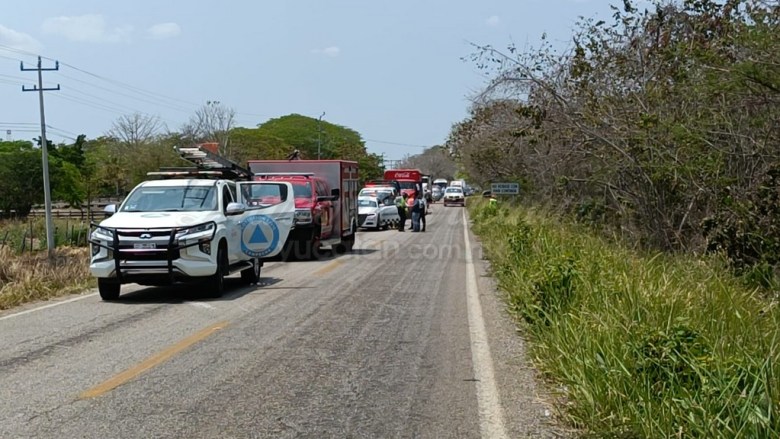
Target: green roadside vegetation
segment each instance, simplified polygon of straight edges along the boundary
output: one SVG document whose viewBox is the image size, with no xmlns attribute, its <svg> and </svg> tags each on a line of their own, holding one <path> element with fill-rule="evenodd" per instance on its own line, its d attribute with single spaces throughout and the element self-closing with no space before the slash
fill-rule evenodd
<svg viewBox="0 0 780 439">
<path fill-rule="evenodd" d="M 67 220 L 55 220 L 55 238 L 57 245 L 52 260 L 48 259 L 45 226 L 45 221 L 41 218 L 20 221 L 0 221 L 0 310 L 8 309 L 24 303 L 78 293 L 94 285 L 94 279 L 90 277 L 88 248 L 86 244 L 87 225 L 79 221 Z"/>
<path fill-rule="evenodd" d="M 732 273 L 725 258 L 643 253 L 620 246 L 577 224 L 564 222 L 537 210 L 502 205 L 490 207 L 484 199 L 472 198 L 468 206 L 475 233 L 479 236 L 509 308 L 529 342 L 532 360 L 556 392 L 563 419 L 586 437 L 643 438 L 780 438 L 780 311 L 775 300 Z"/>
</svg>

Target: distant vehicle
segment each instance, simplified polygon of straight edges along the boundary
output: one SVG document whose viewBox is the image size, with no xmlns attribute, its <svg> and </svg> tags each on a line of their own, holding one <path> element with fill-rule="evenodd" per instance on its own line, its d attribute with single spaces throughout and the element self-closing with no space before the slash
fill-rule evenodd
<svg viewBox="0 0 780 439">
<path fill-rule="evenodd" d="M 406 193 L 412 201 L 416 190 L 422 192 L 422 175 L 420 170 L 416 169 L 393 169 L 391 170 L 386 170 L 383 177 L 387 180 L 394 180 L 398 182 L 402 193 Z"/>
<path fill-rule="evenodd" d="M 358 215 L 359 227 L 363 228 L 382 229 L 387 229 L 396 225 L 401 220 L 396 207 L 393 199 L 386 197 L 381 200 L 376 197 L 364 197 L 358 197 Z"/>
<path fill-rule="evenodd" d="M 464 180 L 452 180 L 449 184 L 448 188 L 449 187 L 458 187 L 462 189 L 463 190 L 465 190 L 466 186 L 466 184 Z"/>
<path fill-rule="evenodd" d="M 433 180 L 433 185 L 437 187 L 438 187 L 443 191 L 448 185 L 448 181 L 445 179 L 441 178 Z"/>
<path fill-rule="evenodd" d="M 432 197 L 433 201 L 440 201 L 442 198 L 444 194 L 444 189 L 436 185 L 434 185 L 432 191 Z"/>
<path fill-rule="evenodd" d="M 400 186 L 397 181 L 385 180 L 381 180 L 377 181 L 368 181 L 360 191 L 358 197 L 365 196 L 378 197 L 380 202 L 385 198 L 389 196 L 394 200 L 400 193 Z"/>
<path fill-rule="evenodd" d="M 443 200 L 444 207 L 454 204 L 465 206 L 465 196 L 463 191 L 460 187 L 454 186 L 450 186 L 445 190 Z"/>
</svg>

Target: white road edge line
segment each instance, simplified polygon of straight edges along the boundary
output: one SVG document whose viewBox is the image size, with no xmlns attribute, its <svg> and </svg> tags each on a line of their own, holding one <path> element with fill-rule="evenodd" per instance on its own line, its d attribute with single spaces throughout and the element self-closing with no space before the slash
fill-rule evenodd
<svg viewBox="0 0 780 439">
<path fill-rule="evenodd" d="M 59 301 L 38 307 L 7 315 L 5 316 L 0 316 L 0 321 L 27 314 L 62 305 L 85 299 L 91 297 L 95 296 L 99 293 L 95 292 L 90 294 L 80 296 L 65 300 Z"/>
<path fill-rule="evenodd" d="M 463 215 L 465 250 L 467 304 L 473 366 L 475 377 L 481 436 L 485 438 L 497 439 L 508 438 L 505 428 L 502 409 L 494 375 L 493 363 L 487 337 L 478 291 L 476 279 L 476 272 L 471 251 L 468 229 L 468 221 L 464 208 Z"/>
</svg>

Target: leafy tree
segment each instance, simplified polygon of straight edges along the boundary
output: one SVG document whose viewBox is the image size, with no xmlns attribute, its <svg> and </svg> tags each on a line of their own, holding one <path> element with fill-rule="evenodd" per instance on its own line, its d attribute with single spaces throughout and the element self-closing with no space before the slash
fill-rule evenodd
<svg viewBox="0 0 780 439">
<path fill-rule="evenodd" d="M 740 215 L 763 215 L 745 207 L 760 198 L 762 183 L 779 162 L 780 134 L 780 3 L 755 0 L 712 0 L 658 1 L 646 10 L 638 8 L 629 0 L 614 7 L 611 20 L 582 20 L 574 31 L 571 47 L 561 53 L 543 38 L 538 48 L 522 51 L 511 45 L 504 51 L 489 47 L 479 47 L 471 59 L 494 77 L 488 87 L 476 96 L 468 118 L 454 126 L 447 144 L 470 175 L 482 180 L 507 179 L 527 182 L 529 199 L 594 220 L 628 240 L 649 247 L 670 250 L 703 250 L 709 237 L 717 237 L 719 247 L 728 247 L 724 240 L 733 224 L 765 224 Z M 707 236 L 702 235 L 701 223 L 709 217 Z M 769 233 L 770 227 L 754 233 Z"/>
<path fill-rule="evenodd" d="M 240 164 L 245 164 L 248 160 L 255 159 L 284 159 L 290 152 L 293 148 L 282 139 L 264 132 L 258 128 L 249 128 L 239 127 L 233 129 L 230 134 L 231 144 L 231 152 L 230 159 Z"/>
<path fill-rule="evenodd" d="M 415 168 L 420 169 L 425 175 L 432 175 L 434 179 L 439 178 L 443 178 L 450 180 L 455 178 L 457 171 L 457 163 L 451 155 L 449 149 L 440 145 L 425 149 L 422 153 L 406 157 L 401 164 L 401 168 Z"/>
<path fill-rule="evenodd" d="M 337 159 L 358 161 L 362 180 L 380 178 L 383 172 L 381 156 L 367 152 L 364 141 L 358 132 L 346 127 L 297 114 L 293 114 L 270 120 L 258 126 L 260 134 L 269 138 L 279 139 L 289 146 L 288 154 L 294 150 L 299 150 L 301 159 L 316 159 L 319 151 L 321 159 Z"/>
<path fill-rule="evenodd" d="M 44 197 L 42 163 L 40 150 L 35 149 L 32 143 L 27 141 L 13 141 L 11 142 L 0 142 L 0 210 L 9 215 L 13 209 L 18 216 L 26 216 L 34 204 L 42 202 Z"/>
</svg>

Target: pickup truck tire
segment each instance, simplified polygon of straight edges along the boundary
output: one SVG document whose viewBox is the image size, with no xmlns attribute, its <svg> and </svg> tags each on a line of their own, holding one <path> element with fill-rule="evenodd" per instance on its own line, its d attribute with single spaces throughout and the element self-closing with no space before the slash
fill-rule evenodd
<svg viewBox="0 0 780 439">
<path fill-rule="evenodd" d="M 98 289 L 101 299 L 105 301 L 110 301 L 117 300 L 120 295 L 121 284 L 117 282 L 113 282 L 107 279 L 98 278 Z"/>
<path fill-rule="evenodd" d="M 224 292 L 224 278 L 227 271 L 227 250 L 225 244 L 220 243 L 217 254 L 217 267 L 214 275 L 210 276 L 206 286 L 207 288 L 207 296 L 213 298 L 219 298 L 223 296 Z"/>
<path fill-rule="evenodd" d="M 257 284 L 259 281 L 261 269 L 260 263 L 258 259 L 254 258 L 250 261 L 252 262 L 252 267 L 245 269 L 241 271 L 241 277 L 242 281 L 250 285 Z"/>
</svg>

